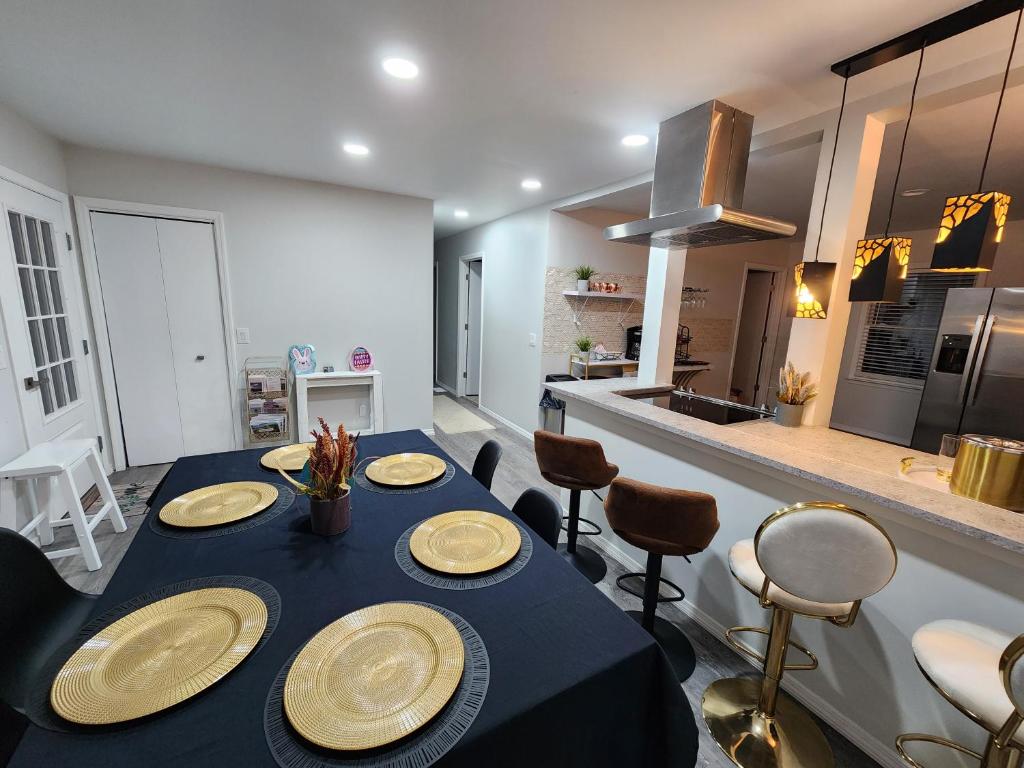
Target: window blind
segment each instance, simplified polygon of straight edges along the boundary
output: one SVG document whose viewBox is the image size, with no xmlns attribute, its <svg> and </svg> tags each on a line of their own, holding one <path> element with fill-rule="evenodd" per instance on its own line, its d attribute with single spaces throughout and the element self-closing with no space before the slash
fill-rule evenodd
<svg viewBox="0 0 1024 768">
<path fill-rule="evenodd" d="M 873 379 L 879 378 L 922 386 L 927 375 L 947 292 L 950 288 L 973 287 L 976 275 L 932 272 L 923 269 L 911 271 L 905 279 L 899 303 L 872 303 L 865 313 L 857 359 L 856 374 Z"/>
</svg>

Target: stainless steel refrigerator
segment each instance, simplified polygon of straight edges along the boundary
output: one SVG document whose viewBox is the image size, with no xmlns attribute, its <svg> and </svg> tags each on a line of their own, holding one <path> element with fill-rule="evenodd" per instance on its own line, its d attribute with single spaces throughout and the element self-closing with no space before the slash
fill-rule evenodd
<svg viewBox="0 0 1024 768">
<path fill-rule="evenodd" d="M 1024 440 L 1024 288 L 955 288 L 948 291 L 911 444 L 911 448 L 937 454 L 943 433 L 965 434 L 974 433 Z"/>
</svg>

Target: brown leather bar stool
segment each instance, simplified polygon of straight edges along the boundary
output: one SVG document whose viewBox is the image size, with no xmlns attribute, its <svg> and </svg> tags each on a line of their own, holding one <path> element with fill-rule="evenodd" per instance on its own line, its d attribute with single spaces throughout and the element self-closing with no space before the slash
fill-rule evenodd
<svg viewBox="0 0 1024 768">
<path fill-rule="evenodd" d="M 567 436 L 538 429 L 534 434 L 536 458 L 541 475 L 552 484 L 570 490 L 570 506 L 567 531 L 567 544 L 558 546 L 558 551 L 593 583 L 600 582 L 607 571 L 607 566 L 601 555 L 592 549 L 578 544 L 578 535 L 595 535 L 601 532 L 600 527 L 579 515 L 581 491 L 595 490 L 608 486 L 618 473 L 618 467 L 606 461 L 602 447 L 597 441 Z M 579 524 L 581 520 L 597 529 L 591 532 L 579 532 Z"/>
<path fill-rule="evenodd" d="M 643 612 L 628 611 L 657 640 L 671 661 L 680 680 L 688 679 L 695 666 L 695 654 L 686 636 L 673 624 L 655 616 L 659 602 L 676 602 L 685 598 L 679 586 L 661 576 L 663 556 L 681 556 L 689 561 L 689 556 L 706 550 L 719 528 L 715 497 L 704 493 L 666 488 L 627 478 L 615 478 L 605 501 L 605 510 L 608 523 L 621 539 L 648 552 L 646 573 L 625 574 L 617 579 L 617 585 L 631 594 L 643 598 Z M 677 592 L 675 596 L 660 597 L 660 583 L 665 583 Z M 631 587 L 628 582 L 643 578 L 643 592 Z"/>
</svg>

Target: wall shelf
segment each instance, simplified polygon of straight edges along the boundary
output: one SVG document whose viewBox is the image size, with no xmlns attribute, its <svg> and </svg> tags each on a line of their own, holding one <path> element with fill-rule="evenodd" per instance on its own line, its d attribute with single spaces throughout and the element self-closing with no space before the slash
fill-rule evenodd
<svg viewBox="0 0 1024 768">
<path fill-rule="evenodd" d="M 623 327 L 623 320 L 637 303 L 642 304 L 644 296 L 640 294 L 617 292 L 587 291 L 575 291 L 569 290 L 561 292 L 563 296 L 569 298 L 573 314 L 573 323 L 580 328 L 582 324 L 582 319 L 588 303 L 593 299 L 606 299 L 629 302 L 624 309 L 618 313 L 617 322 L 619 326 Z"/>
</svg>

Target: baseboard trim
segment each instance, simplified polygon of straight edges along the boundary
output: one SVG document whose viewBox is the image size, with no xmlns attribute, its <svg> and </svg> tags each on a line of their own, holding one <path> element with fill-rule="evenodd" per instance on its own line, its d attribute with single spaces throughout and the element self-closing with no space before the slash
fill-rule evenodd
<svg viewBox="0 0 1024 768">
<path fill-rule="evenodd" d="M 422 431 L 426 436 L 431 437 L 431 438 L 435 436 L 435 431 L 434 427 L 429 429 L 421 429 L 421 433 Z"/>
<path fill-rule="evenodd" d="M 482 405 L 478 405 L 478 409 L 482 412 L 510 429 L 524 438 L 532 442 L 534 436 L 529 432 L 505 418 Z"/>
<path fill-rule="evenodd" d="M 786 692 L 827 723 L 884 768 L 907 768 L 894 749 L 882 742 L 849 719 L 831 704 L 812 691 L 792 675 L 783 678 L 782 687 Z M 700 625 L 722 643 L 732 649 L 725 639 L 725 627 L 686 598 L 682 601 L 674 604 L 681 611 Z M 642 572 L 646 567 L 620 548 L 615 542 L 609 541 L 600 536 L 593 536 L 587 542 L 596 544 L 604 553 L 617 562 L 628 571 Z"/>
</svg>

